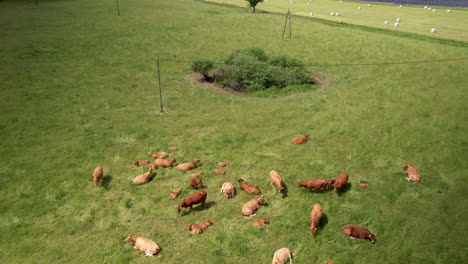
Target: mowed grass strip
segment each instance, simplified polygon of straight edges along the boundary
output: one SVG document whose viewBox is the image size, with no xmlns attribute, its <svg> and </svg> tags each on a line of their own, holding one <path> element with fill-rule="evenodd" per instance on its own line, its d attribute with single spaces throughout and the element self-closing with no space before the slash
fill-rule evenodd
<svg viewBox="0 0 468 264">
<path fill-rule="evenodd" d="M 468 48 L 379 34 L 348 27 L 335 27 L 307 19 L 296 18 L 293 41 L 280 39 L 284 17 L 270 14 L 251 15 L 250 10 L 210 5 L 193 0 L 120 2 L 121 16 L 116 16 L 115 1 L 41 1 L 36 8 L 31 1 L 0 1 L 0 23 L 10 26 L 1 28 L 0 55 L 3 61 L 0 71 L 1 90 L 0 207 L 0 259 L 2 263 L 122 263 L 126 262 L 205 263 L 268 263 L 277 248 L 286 247 L 298 252 L 295 263 L 321 263 L 329 257 L 336 263 L 423 263 L 462 262 L 466 257 L 467 238 L 459 234 L 465 229 L 466 167 L 466 61 L 382 66 L 311 68 L 330 78 L 328 89 L 299 96 L 270 99 L 236 97 L 188 82 L 185 78 L 190 72 L 190 64 L 163 61 L 161 68 L 165 113 L 159 115 L 155 68 L 156 58 L 189 61 L 199 58 L 222 59 L 234 49 L 257 46 L 274 55 L 286 54 L 314 64 L 362 63 L 427 60 L 468 57 Z M 176 213 L 176 206 L 188 193 L 189 173 L 160 168 L 151 183 L 134 187 L 130 181 L 144 170 L 126 166 L 134 160 L 147 159 L 149 150 L 168 151 L 169 143 L 180 149 L 168 153 L 180 163 L 199 158 L 208 196 L 206 207 Z M 234 199 L 226 199 L 218 193 L 222 183 L 228 181 L 238 186 L 236 179 L 241 177 L 260 188 L 268 203 L 251 220 L 241 215 L 241 205 L 253 197 L 240 191 Z M 341 196 L 332 192 L 312 193 L 295 187 L 299 180 L 336 177 L 341 172 L 349 172 L 351 188 Z M 129 233 L 155 240 L 163 249 L 156 259 L 146 258 L 123 240 Z M 363 225 L 376 234 L 378 242 L 351 241 L 340 230 L 345 224 Z M 326 219 L 314 239 L 310 235 L 310 206 L 321 201 Z M 268 174 L 271 169 L 278 170 L 287 186 L 287 198 L 282 198 L 270 184 Z M 408 184 L 400 166 L 409 161 L 423 175 L 421 184 Z M 191 236 L 186 229 L 191 222 L 199 223 L 209 217 L 214 226 L 201 236 Z M 103 166 L 107 182 L 103 188 L 94 187 L 90 176 L 97 165 Z M 266 216 L 271 222 L 263 232 L 250 226 L 252 220 Z M 218 161 L 231 161 L 225 176 L 212 173 Z M 311 135 L 308 144 L 295 146 L 289 140 L 307 132 Z M 177 188 L 184 189 L 178 199 L 171 200 L 168 193 Z M 359 188 L 361 182 L 370 184 L 368 189 Z"/>
<path fill-rule="evenodd" d="M 352 24 L 391 31 L 397 34 L 401 32 L 408 33 L 415 33 L 420 35 L 468 42 L 468 32 L 466 28 L 468 24 L 467 8 L 433 7 L 431 10 L 425 9 L 421 6 L 403 6 L 387 4 L 377 4 L 366 2 L 356 2 L 332 0 L 316 0 L 312 1 L 306 0 L 270 0 L 270 1 L 257 4 L 257 12 L 266 12 L 285 13 L 289 8 L 293 15 L 306 16 L 314 19 L 325 20 L 333 22 Z M 204 0 L 209 2 L 246 7 L 246 1 L 234 0 Z M 432 27 L 436 29 L 436 32 L 431 32 Z M 388 24 L 383 23 L 388 20 Z M 399 17 L 400 21 L 396 21 Z M 398 26 L 394 25 L 398 22 Z M 434 13 L 432 9 L 436 10 Z"/>
</svg>

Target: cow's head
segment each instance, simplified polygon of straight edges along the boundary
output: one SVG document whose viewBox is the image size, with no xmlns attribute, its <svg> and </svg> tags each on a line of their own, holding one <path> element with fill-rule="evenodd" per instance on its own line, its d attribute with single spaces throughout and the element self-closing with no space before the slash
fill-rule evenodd
<svg viewBox="0 0 468 264">
<path fill-rule="evenodd" d="M 373 243 L 375 242 L 375 235 L 371 233 L 368 235 L 368 239 Z"/>
<path fill-rule="evenodd" d="M 135 237 L 133 235 L 129 235 L 125 240 L 125 242 L 135 242 Z"/>
</svg>

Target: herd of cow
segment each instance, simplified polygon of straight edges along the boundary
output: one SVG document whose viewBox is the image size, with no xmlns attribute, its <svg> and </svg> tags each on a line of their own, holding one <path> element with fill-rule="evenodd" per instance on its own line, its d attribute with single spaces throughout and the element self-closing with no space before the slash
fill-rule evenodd
<svg viewBox="0 0 468 264">
<path fill-rule="evenodd" d="M 149 182 L 155 175 L 154 170 L 160 167 L 171 168 L 176 161 L 174 158 L 168 160 L 164 159 L 169 156 L 166 152 L 162 152 L 158 153 L 151 150 L 148 154 L 155 159 L 153 163 L 149 160 L 142 160 L 133 162 L 130 166 L 139 166 L 148 165 L 148 171 L 134 178 L 133 184 L 143 184 Z M 303 187 L 308 190 L 329 190 L 332 186 L 335 192 L 339 192 L 347 186 L 349 174 L 345 173 L 341 173 L 336 179 L 317 179 L 306 181 L 300 181 L 296 187 Z M 160 247 L 153 241 L 146 238 L 129 235 L 124 241 L 135 243 L 134 248 L 143 252 L 147 256 L 151 256 L 155 255 L 160 251 Z M 375 243 L 375 235 L 366 228 L 354 225 L 344 225 L 342 230 L 349 238 L 367 240 Z M 207 191 L 200 190 L 185 197 L 177 207 L 177 212 L 180 213 L 183 208 L 191 208 L 198 204 L 204 205 L 207 197 Z M 242 206 L 242 215 L 249 217 L 255 215 L 256 212 L 265 201 L 263 197 L 251 199 Z M 312 205 L 310 234 L 313 236 L 317 230 L 322 217 L 322 207 L 320 203 Z M 293 255 L 288 248 L 282 248 L 275 251 L 272 263 L 284 263 L 292 259 Z M 193 234 L 200 234 L 207 230 L 212 224 L 211 219 L 206 219 L 200 225 L 193 223 L 189 225 L 187 230 Z M 407 163 L 402 166 L 406 169 L 407 180 L 415 183 L 420 182 L 421 178 L 416 169 Z M 272 169 L 269 174 L 271 182 L 280 194 L 283 190 L 283 182 L 279 173 Z M 244 179 L 238 179 L 240 189 L 249 194 L 261 194 L 260 189 L 256 186 L 244 183 Z M 203 187 L 202 179 L 203 171 L 190 175 L 191 180 L 188 188 L 198 188 Z M 234 197 L 236 193 L 234 185 L 226 181 L 221 188 L 221 193 L 228 198 Z M 92 178 L 96 185 L 100 186 L 104 175 L 102 166 L 99 166 L 95 168 Z M 176 169 L 182 171 L 186 171 L 195 169 L 200 160 L 195 158 L 192 162 L 177 165 Z M 268 222 L 268 218 L 261 218 L 253 221 L 252 226 L 257 227 L 263 227 Z M 307 133 L 302 137 L 297 137 L 292 140 L 292 144 L 301 144 L 307 141 L 309 134 Z M 181 192 L 181 189 L 176 189 L 170 193 L 170 197 L 175 200 Z M 231 164 L 225 161 L 217 163 L 218 167 L 225 167 Z M 214 169 L 215 174 L 223 174 L 226 172 L 222 169 Z M 172 150 L 178 150 L 174 146 L 168 146 Z M 334 264 L 329 260 L 324 260 L 328 264 Z M 361 187 L 367 187 L 367 184 L 360 184 Z"/>
</svg>

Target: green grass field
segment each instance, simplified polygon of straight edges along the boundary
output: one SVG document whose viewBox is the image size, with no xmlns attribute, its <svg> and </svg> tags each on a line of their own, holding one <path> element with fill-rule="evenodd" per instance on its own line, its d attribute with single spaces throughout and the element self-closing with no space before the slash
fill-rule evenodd
<svg viewBox="0 0 468 264">
<path fill-rule="evenodd" d="M 257 9 L 261 11 L 274 12 L 286 12 L 289 8 L 294 15 L 307 16 L 318 19 L 323 19 L 339 23 L 345 23 L 371 27 L 393 31 L 397 33 L 414 33 L 439 38 L 444 38 L 468 42 L 468 25 L 467 21 L 468 9 L 456 9 L 444 7 L 433 7 L 437 12 L 433 12 L 425 9 L 421 6 L 404 6 L 385 4 L 376 4 L 365 2 L 353 2 L 333 0 L 297 0 L 293 1 L 289 0 L 268 0 L 270 1 L 258 4 Z M 207 1 L 245 7 L 247 2 L 243 0 L 207 0 Z M 400 18 L 399 26 L 395 28 L 394 24 L 397 18 Z M 431 33 L 431 28 L 436 28 L 436 33 Z M 331 15 L 332 12 L 341 14 L 339 16 Z M 390 23 L 384 24 L 385 20 Z M 309 16 L 312 11 L 313 15 Z M 447 10 L 451 11 L 449 14 Z"/>
<path fill-rule="evenodd" d="M 303 95 L 271 99 L 234 96 L 186 81 L 191 64 L 169 61 L 191 61 L 198 58 L 222 59 L 234 49 L 257 46 L 274 55 L 286 54 L 312 64 L 341 64 L 439 60 L 468 57 L 466 38 L 453 42 L 427 37 L 418 37 L 344 24 L 340 25 L 317 19 L 294 17 L 294 35 L 292 40 L 280 39 L 285 14 L 265 13 L 251 14 L 249 9 L 189 0 L 156 0 L 120 1 L 121 17 L 117 16 L 114 0 L 40 1 L 37 7 L 30 1 L 2 0 L 0 4 L 0 85 L 0 154 L 0 263 L 270 263 L 275 250 L 285 246 L 298 253 L 293 263 L 321 263 L 329 257 L 337 264 L 348 263 L 464 263 L 467 258 L 468 238 L 462 234 L 467 228 L 467 132 L 466 110 L 467 60 L 396 65 L 310 67 L 330 80 L 327 87 Z M 147 159 L 149 150 L 166 151 L 169 143 L 180 149 L 169 153 L 181 163 L 200 157 L 208 193 L 207 206 L 176 214 L 176 204 L 193 191 L 187 190 L 190 172 L 183 173 L 172 169 L 158 169 L 155 179 L 146 185 L 133 186 L 130 181 L 143 170 L 126 166 L 134 160 Z M 218 194 L 225 180 L 238 186 L 235 180 L 240 177 L 260 187 L 267 203 L 251 220 L 241 215 L 241 206 L 252 197 L 239 190 L 236 198 L 228 200 Z M 341 171 L 350 173 L 350 189 L 344 193 L 310 193 L 295 187 L 299 180 L 336 177 Z M 123 239 L 130 234 L 151 238 L 163 248 L 156 258 L 144 257 Z M 339 229 L 346 224 L 364 225 L 377 235 L 376 244 L 348 239 Z M 321 201 L 325 218 L 315 238 L 309 236 L 310 206 Z M 282 198 L 269 183 L 268 171 L 277 169 L 287 186 L 287 197 Z M 208 217 L 214 222 L 213 227 L 202 235 L 192 236 L 186 229 L 191 222 L 199 223 Z M 421 184 L 407 183 L 401 166 L 408 161 L 423 175 Z M 107 182 L 103 188 L 94 187 L 91 180 L 92 171 L 98 164 L 104 167 Z M 157 89 L 156 60 L 161 59 L 161 76 L 165 113 L 160 115 Z M 216 163 L 225 160 L 232 162 L 224 176 L 213 174 Z M 267 216 L 271 223 L 262 231 L 250 226 L 252 220 Z M 306 145 L 291 145 L 290 140 L 307 132 L 312 136 Z M 184 188 L 178 199 L 171 200 L 168 193 L 176 188 Z M 460 16 L 460 23 L 467 24 L 468 16 Z M 358 183 L 369 183 L 369 188 L 361 189 Z"/>
</svg>

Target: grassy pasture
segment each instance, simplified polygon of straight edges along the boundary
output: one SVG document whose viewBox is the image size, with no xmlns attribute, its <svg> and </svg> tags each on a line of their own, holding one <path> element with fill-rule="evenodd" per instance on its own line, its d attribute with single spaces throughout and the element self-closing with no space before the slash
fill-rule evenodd
<svg viewBox="0 0 468 264">
<path fill-rule="evenodd" d="M 352 2 L 344 1 L 340 3 L 338 0 L 312 0 L 308 6 L 309 0 L 295 0 L 292 5 L 290 0 L 268 0 L 270 1 L 258 4 L 257 8 L 259 11 L 276 12 L 284 12 L 290 9 L 294 15 L 305 16 L 310 16 L 311 11 L 313 14 L 312 18 L 322 19 L 336 22 L 367 26 L 374 28 L 385 29 L 398 32 L 414 33 L 439 38 L 444 38 L 468 42 L 468 23 L 466 18 L 468 15 L 468 9 L 457 9 L 442 7 L 433 7 L 437 12 L 430 11 L 418 6 L 404 6 L 399 9 L 399 5 L 383 4 L 376 4 L 365 2 Z M 211 2 L 221 3 L 245 7 L 247 2 L 240 0 L 207 0 Z M 393 26 L 397 18 L 401 19 L 398 27 Z M 437 33 L 431 33 L 431 28 L 437 28 Z M 334 13 L 340 13 L 340 16 L 331 16 L 332 11 Z M 389 21 L 388 25 L 384 25 L 384 21 Z M 449 8 L 451 13 L 446 13 Z"/>
<path fill-rule="evenodd" d="M 234 49 L 252 46 L 262 47 L 270 54 L 287 54 L 313 64 L 363 63 L 410 61 L 468 57 L 467 45 L 447 45 L 434 41 L 394 36 L 348 26 L 338 26 L 304 18 L 295 18 L 294 40 L 280 40 L 284 16 L 271 13 L 250 14 L 250 10 L 187 0 L 158 0 L 120 1 L 121 17 L 116 17 L 115 0 L 40 1 L 38 8 L 30 1 L 5 1 L 0 1 L 0 59 L 0 112 L 0 233 L 0 263 L 269 263 L 275 250 L 286 246 L 298 252 L 295 263 L 322 263 L 327 257 L 337 263 L 463 263 L 467 258 L 468 239 L 462 234 L 467 228 L 466 194 L 467 154 L 466 90 L 468 61 L 377 66 L 312 68 L 330 79 L 328 88 L 304 95 L 273 99 L 236 97 L 186 82 L 191 65 L 166 60 L 190 61 L 199 58 L 221 59 Z M 180 148 L 170 154 L 182 163 L 200 157 L 208 198 L 206 207 L 177 215 L 175 207 L 190 192 L 187 188 L 189 174 L 170 169 L 158 169 L 154 181 L 142 186 L 132 186 L 131 180 L 143 170 L 125 166 L 133 160 L 146 159 L 148 150 L 166 151 L 168 143 Z M 268 203 L 251 220 L 240 216 L 241 205 L 252 197 L 240 191 L 234 199 L 227 200 L 217 194 L 224 181 L 233 182 L 243 176 L 247 183 L 259 185 Z M 294 186 L 301 179 L 336 177 L 343 170 L 350 174 L 350 189 L 341 195 L 333 193 L 309 193 Z M 154 239 L 163 249 L 157 258 L 146 258 L 122 240 L 130 233 Z M 339 228 L 346 224 L 364 225 L 377 234 L 377 243 L 348 240 Z M 326 217 L 315 238 L 308 234 L 310 206 L 321 201 Z M 164 91 L 165 113 L 159 115 L 154 59 L 162 58 L 162 83 Z M 287 198 L 282 198 L 269 183 L 268 173 L 272 168 L 280 172 L 287 186 Z M 407 161 L 422 173 L 422 184 L 414 185 L 405 180 L 400 166 Z M 191 236 L 185 229 L 192 221 L 197 223 L 212 218 L 214 226 L 202 236 Z M 92 170 L 99 164 L 105 168 L 106 186 L 96 189 L 91 182 Z M 223 159 L 232 162 L 225 176 L 213 175 L 215 164 Z M 264 231 L 253 229 L 249 222 L 260 217 L 268 217 L 271 223 Z M 292 146 L 289 140 L 306 132 L 312 136 L 306 145 Z M 185 188 L 177 200 L 169 200 L 169 192 L 176 188 Z M 370 183 L 368 189 L 359 189 L 360 182 Z"/>
</svg>

